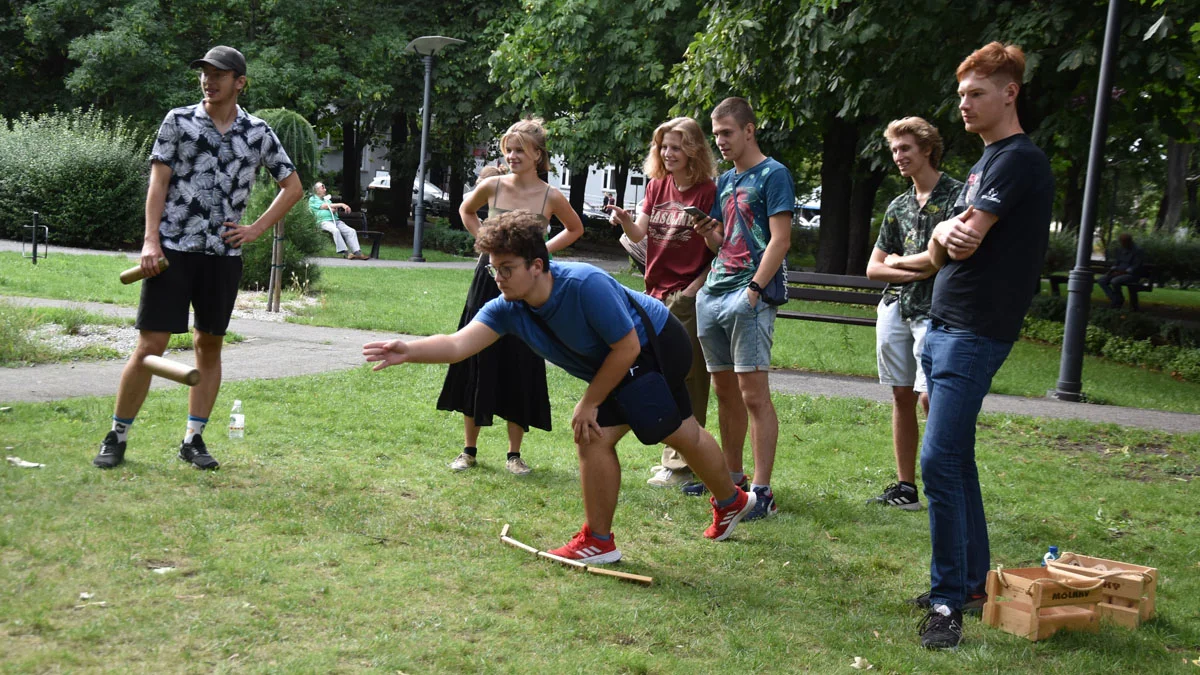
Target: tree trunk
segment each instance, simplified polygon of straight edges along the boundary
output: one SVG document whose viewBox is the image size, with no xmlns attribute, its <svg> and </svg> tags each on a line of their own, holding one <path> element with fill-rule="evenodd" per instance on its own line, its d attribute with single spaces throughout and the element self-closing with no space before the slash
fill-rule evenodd
<svg viewBox="0 0 1200 675">
<path fill-rule="evenodd" d="M 464 166 L 463 156 L 465 153 L 462 140 L 456 140 L 453 147 L 450 163 L 450 182 L 448 196 L 450 212 L 448 216 L 452 228 L 464 230 L 465 226 L 458 212 L 458 207 L 462 204 L 464 191 L 463 187 L 466 179 L 466 170 Z"/>
<path fill-rule="evenodd" d="M 625 203 L 625 197 L 626 187 L 630 170 L 629 162 L 623 161 L 615 165 L 614 175 L 616 199 L 616 204 L 623 207 Z M 637 215 L 633 214 L 636 220 Z"/>
<path fill-rule="evenodd" d="M 852 170 L 855 160 L 858 132 L 855 125 L 831 115 L 826 118 L 823 130 L 821 179 L 821 220 L 816 265 L 817 272 L 837 274 L 845 274 L 849 247 L 850 208 L 853 183 Z"/>
<path fill-rule="evenodd" d="M 1170 232 L 1175 231 L 1179 226 L 1183 213 L 1183 204 L 1185 196 L 1186 176 L 1190 146 L 1181 143 L 1174 139 L 1168 139 L 1167 152 L 1167 177 L 1162 210 L 1166 212 L 1160 215 L 1160 227 Z"/>
<path fill-rule="evenodd" d="M 342 125 L 343 141 L 343 163 L 341 193 L 342 201 L 351 206 L 352 210 L 359 210 L 361 206 L 360 171 L 363 147 L 358 132 L 358 122 L 356 118 L 349 117 L 343 119 Z"/>
<path fill-rule="evenodd" d="M 419 160 L 419 129 L 415 115 L 405 111 L 397 111 L 391 115 L 391 140 L 389 149 L 391 194 L 391 201 L 388 219 L 391 226 L 400 229 L 406 229 L 412 206 L 412 190 Z"/>
<path fill-rule="evenodd" d="M 870 238 L 871 225 L 876 194 L 886 175 L 886 171 L 882 170 L 871 171 L 865 162 L 860 162 L 861 174 L 854 180 L 849 206 L 848 243 L 845 273 L 864 276 L 874 242 Z"/>
<path fill-rule="evenodd" d="M 1193 144 L 1191 155 L 1190 168 L 1185 190 L 1187 196 L 1188 206 L 1186 220 L 1193 235 L 1200 227 L 1200 199 L 1198 193 L 1198 186 L 1200 186 L 1200 152 L 1196 152 Z"/>
<path fill-rule="evenodd" d="M 1082 220 L 1083 198 L 1083 163 L 1077 160 L 1072 160 L 1067 169 L 1064 191 L 1062 222 L 1064 228 L 1071 231 L 1078 231 Z"/>
<path fill-rule="evenodd" d="M 583 217 L 583 204 L 585 200 L 585 194 L 587 181 L 589 174 L 589 167 L 585 165 L 580 167 L 570 166 L 570 196 L 569 201 L 571 206 L 579 215 L 582 220 Z"/>
</svg>

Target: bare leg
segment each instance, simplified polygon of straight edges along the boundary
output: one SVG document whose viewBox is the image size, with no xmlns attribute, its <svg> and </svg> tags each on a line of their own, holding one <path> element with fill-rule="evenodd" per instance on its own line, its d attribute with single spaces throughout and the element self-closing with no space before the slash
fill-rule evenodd
<svg viewBox="0 0 1200 675">
<path fill-rule="evenodd" d="M 664 441 L 679 451 L 695 474 L 701 479 L 717 501 L 723 501 L 734 495 L 735 486 L 729 475 L 723 455 L 715 440 L 709 432 L 699 425 L 694 416 L 686 418 L 678 429 Z"/>
<path fill-rule="evenodd" d="M 778 436 L 778 420 L 769 391 L 768 370 L 736 374 L 750 422 L 751 446 L 755 464 L 754 469 L 753 483 L 759 485 L 769 485 L 772 475 Z"/>
<path fill-rule="evenodd" d="M 525 432 L 521 426 L 512 422 L 507 422 L 508 443 L 508 453 L 520 453 L 524 434 Z"/>
<path fill-rule="evenodd" d="M 477 447 L 478 439 L 481 427 L 475 424 L 472 417 L 464 415 L 464 445 L 467 447 Z"/>
<path fill-rule="evenodd" d="M 199 383 L 189 390 L 189 415 L 209 419 L 222 382 L 222 373 L 221 352 L 223 344 L 223 336 L 218 336 L 196 329 L 194 329 L 194 340 L 196 367 L 200 372 L 201 378 Z"/>
<path fill-rule="evenodd" d="M 915 464 L 918 441 L 918 424 L 916 406 L 918 397 L 911 387 L 892 386 L 893 400 L 892 429 L 894 453 L 899 481 L 915 484 Z"/>
<path fill-rule="evenodd" d="M 603 427 L 599 436 L 586 445 L 576 444 L 579 460 L 582 492 L 586 522 L 591 531 L 602 536 L 610 534 L 620 486 L 621 469 L 614 446 L 629 429 L 626 425 L 611 427 Z"/>
<path fill-rule="evenodd" d="M 712 372 L 713 387 L 717 397 L 721 446 L 728 471 L 742 473 L 743 469 L 743 449 L 748 426 L 748 415 L 739 385 L 737 374 L 732 371 Z"/>
<path fill-rule="evenodd" d="M 124 419 L 131 419 L 136 417 L 147 396 L 153 375 L 143 367 L 143 359 L 148 355 L 161 356 L 169 342 L 170 332 L 140 331 L 137 345 L 123 369 L 119 384 L 114 412 L 114 416 Z"/>
</svg>

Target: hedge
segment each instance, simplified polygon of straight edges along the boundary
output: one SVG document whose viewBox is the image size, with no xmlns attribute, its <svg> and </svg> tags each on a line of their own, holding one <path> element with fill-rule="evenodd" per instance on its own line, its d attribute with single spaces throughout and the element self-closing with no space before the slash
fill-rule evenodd
<svg viewBox="0 0 1200 675">
<path fill-rule="evenodd" d="M 97 110 L 64 112 L 57 111 L 36 117 L 26 115 L 14 120 L 0 120 L 0 236 L 12 239 L 27 239 L 33 211 L 39 212 L 39 222 L 49 227 L 49 242 L 56 245 L 104 249 L 136 248 L 144 232 L 144 206 L 149 170 L 149 140 L 122 121 L 107 120 Z"/>
</svg>

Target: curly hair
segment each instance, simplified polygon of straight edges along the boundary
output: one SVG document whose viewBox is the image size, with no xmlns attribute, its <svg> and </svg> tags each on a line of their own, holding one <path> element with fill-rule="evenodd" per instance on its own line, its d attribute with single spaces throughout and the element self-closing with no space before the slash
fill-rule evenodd
<svg viewBox="0 0 1200 675">
<path fill-rule="evenodd" d="M 689 117 L 677 117 L 658 126 L 653 135 L 648 154 L 644 163 L 643 171 L 649 178 L 662 180 L 668 173 L 661 157 L 661 151 L 666 133 L 673 132 L 680 135 L 682 148 L 687 159 L 686 171 L 688 183 L 694 185 L 706 179 L 712 179 L 717 175 L 715 162 L 712 150 L 698 122 Z"/>
<path fill-rule="evenodd" d="M 530 155 L 537 153 L 537 172 L 546 173 L 550 168 L 550 157 L 547 150 L 546 133 L 540 118 L 526 118 L 510 126 L 501 139 L 500 144 L 501 151 L 506 153 L 510 143 L 520 148 Z"/>
<path fill-rule="evenodd" d="M 931 167 L 938 170 L 943 154 L 943 143 L 937 128 L 922 118 L 913 116 L 894 120 L 888 125 L 884 133 L 885 138 L 890 142 L 904 135 L 912 135 L 922 151 L 930 151 L 929 160 Z"/>
<path fill-rule="evenodd" d="M 960 63 L 956 71 L 957 80 L 961 81 L 968 72 L 975 71 L 977 75 L 984 77 L 999 76 L 1020 85 L 1023 81 L 1025 66 L 1025 56 L 1023 51 L 1018 45 L 1007 45 L 994 41 L 975 51 Z"/>
<path fill-rule="evenodd" d="M 516 255 L 522 258 L 529 264 L 538 259 L 543 260 L 543 269 L 548 269 L 549 256 L 545 243 L 545 224 L 540 215 L 526 209 L 518 209 L 503 213 L 487 220 L 484 227 L 480 228 L 475 245 L 476 251 L 493 255 Z"/>
</svg>

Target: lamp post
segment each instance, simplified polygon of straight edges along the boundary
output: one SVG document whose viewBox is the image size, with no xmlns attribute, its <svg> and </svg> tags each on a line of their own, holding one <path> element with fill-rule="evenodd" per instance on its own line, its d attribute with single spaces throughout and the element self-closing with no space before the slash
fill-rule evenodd
<svg viewBox="0 0 1200 675">
<path fill-rule="evenodd" d="M 434 61 L 436 53 L 447 46 L 464 43 L 463 40 L 439 36 L 423 36 L 413 40 L 405 47 L 405 51 L 420 55 L 424 64 L 424 89 L 422 115 L 422 127 L 418 176 L 419 185 L 418 200 L 415 206 L 413 254 L 411 260 L 417 262 L 425 262 L 421 253 L 425 214 L 424 203 L 427 149 L 431 112 L 430 102 Z"/>
<path fill-rule="evenodd" d="M 1097 204 L 1100 186 L 1100 174 L 1104 165 L 1103 153 L 1107 131 L 1109 105 L 1111 98 L 1111 77 L 1117 55 L 1117 45 L 1120 32 L 1119 13 L 1119 0 L 1109 0 L 1106 28 L 1099 74 L 1082 215 L 1078 241 L 1076 266 L 1068 275 L 1068 299 L 1059 377 L 1055 390 L 1048 392 L 1050 397 L 1069 402 L 1082 401 L 1082 359 L 1093 281 L 1090 264 Z"/>
</svg>

